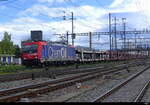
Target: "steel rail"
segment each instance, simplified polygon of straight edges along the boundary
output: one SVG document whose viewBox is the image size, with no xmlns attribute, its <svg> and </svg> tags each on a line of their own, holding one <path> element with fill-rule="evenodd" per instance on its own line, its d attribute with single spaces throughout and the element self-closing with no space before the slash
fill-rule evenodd
<svg viewBox="0 0 150 105">
<path fill-rule="evenodd" d="M 103 72 L 107 70 L 108 72 L 111 68 L 111 70 L 114 69 L 122 69 L 126 66 L 124 65 L 120 65 L 118 66 L 112 67 L 105 69 L 100 70 L 99 71 L 100 67 L 99 68 L 95 68 L 91 69 L 90 67 L 90 70 L 94 70 L 96 71 L 89 72 L 82 74 L 77 74 L 77 75 L 64 78 L 60 78 L 55 80 L 50 80 L 34 84 L 30 84 L 17 87 L 13 88 L 6 89 L 0 90 L 0 96 L 2 96 L 16 92 L 22 91 L 27 89 L 36 88 L 44 86 L 51 84 L 52 84 L 65 81 L 73 79 L 83 77 L 81 76 L 85 76 L 91 74 Z"/>
<path fill-rule="evenodd" d="M 117 72 L 123 69 L 122 67 L 122 69 L 120 68 L 121 69 L 106 71 L 100 72 L 96 72 L 92 74 L 87 75 L 86 74 L 84 78 L 82 75 L 82 77 L 69 80 L 61 82 L 56 82 L 58 83 L 53 84 L 38 88 L 39 89 L 32 89 L 31 91 L 27 90 L 23 91 L 24 92 L 20 91 L 22 93 L 15 93 L 14 95 L 14 93 L 7 96 L 2 97 L 0 98 L 0 102 L 7 102 L 16 101 L 20 99 L 21 98 L 25 97 L 29 97 L 33 96 L 37 94 L 42 94 L 46 92 L 49 92 L 54 90 L 63 88 L 67 86 L 70 86 L 76 83 L 77 82 L 79 82 L 87 80 L 94 78 L 98 76 L 100 76 L 114 72 Z"/>
<path fill-rule="evenodd" d="M 105 99 L 105 98 L 109 96 L 119 89 L 124 86 L 129 82 L 141 74 L 145 71 L 149 69 L 150 67 L 150 66 L 147 67 L 143 70 L 131 76 L 119 84 L 108 91 L 101 95 L 95 99 L 90 102 L 100 102 Z"/>
<path fill-rule="evenodd" d="M 70 80 L 78 78 L 92 74 L 97 73 L 101 73 L 106 71 L 107 69 L 108 73 L 110 69 L 122 69 L 125 67 L 123 66 L 117 66 L 119 67 L 111 68 L 113 67 L 101 70 L 99 70 L 95 71 L 82 74 L 78 74 L 74 76 L 64 77 L 66 78 L 61 78 L 54 80 L 50 80 L 34 84 L 30 84 L 17 87 L 13 88 L 6 89 L 0 90 L 0 96 L 3 96 L 17 92 L 23 91 L 28 89 L 37 88 L 51 84 L 57 83 Z M 99 69 L 97 68 L 95 69 L 90 69 L 93 70 Z"/>
<path fill-rule="evenodd" d="M 15 80 L 28 79 L 32 77 L 32 74 L 34 74 L 35 78 L 41 77 L 40 76 L 41 74 L 42 77 L 46 77 L 44 75 L 48 76 L 48 74 L 46 74 L 46 73 L 51 72 L 53 72 L 56 76 L 60 75 L 73 74 L 81 73 L 90 72 L 91 70 L 100 69 L 105 69 L 106 68 L 106 64 L 105 64 L 103 65 L 102 65 L 98 67 L 93 67 L 87 68 L 88 67 L 83 68 L 68 70 L 69 69 L 56 70 L 44 71 L 45 73 L 41 72 L 26 73 L 11 74 L 5 75 L 0 76 L 0 82 L 13 81 Z M 107 66 L 108 68 L 108 63 Z M 86 70 L 84 69 L 86 68 Z"/>
<path fill-rule="evenodd" d="M 45 70 L 43 74 L 43 72 L 39 72 L 25 73 L 12 74 L 2 75 L 0 77 L 0 82 L 4 82 L 17 80 L 28 79 L 32 77 L 32 74 L 34 74 L 34 77 L 37 78 L 42 77 L 40 76 L 44 77 L 49 75 L 47 74 L 46 73 L 49 72 L 48 70 L 47 72 Z M 73 74 L 82 73 L 92 71 L 90 70 L 96 67 L 94 67 L 87 68 L 87 66 L 85 67 L 88 69 L 84 70 L 86 69 L 82 67 L 78 69 L 74 69 L 70 70 L 66 69 L 58 70 L 50 70 L 50 73 L 51 72 L 55 73 L 56 76 L 60 75 Z M 98 65 L 100 66 L 96 68 L 98 68 L 103 69 L 108 68 L 109 64 L 104 64 L 102 65 Z M 123 61 L 122 63 L 119 63 L 119 65 L 122 65 Z M 132 60 L 131 62 L 133 62 Z M 141 63 L 141 60 L 140 61 Z M 60 72 L 57 72 L 58 71 Z"/>
<path fill-rule="evenodd" d="M 140 102 L 144 96 L 150 84 L 150 80 L 149 80 L 142 89 L 138 95 L 135 99 L 134 102 Z"/>
<path fill-rule="evenodd" d="M 9 101 L 14 99 L 18 99 L 22 97 L 32 95 L 28 92 L 23 93 L 23 91 L 30 90 L 32 90 L 32 92 L 38 89 L 35 88 L 42 88 L 47 86 L 51 86 L 49 85 L 53 86 L 57 84 L 59 84 L 64 82 L 75 81 L 73 80 L 80 78 L 78 79 L 83 78 L 83 76 L 95 75 L 97 76 L 102 75 L 108 74 L 114 72 L 120 71 L 120 70 L 124 69 L 125 65 L 118 65 L 120 66 L 112 67 L 108 68 L 100 71 L 100 70 L 95 71 L 91 73 L 92 72 L 88 73 L 87 73 L 75 76 L 63 78 L 52 81 L 48 81 L 35 84 L 32 84 L 31 86 L 31 84 L 15 88 L 1 90 L 0 93 L 0 97 L 1 95 L 0 101 L 7 101 L 5 100 Z M 39 93 L 43 91 L 39 90 L 38 93 L 39 91 Z M 13 95 L 16 94 L 20 94 L 19 96 L 17 95 Z M 114 70 L 109 70 L 111 69 L 116 69 Z M 94 76 L 90 77 L 92 78 L 96 76 Z M 10 94 L 11 100 L 9 97 Z M 48 89 L 46 88 L 48 91 L 49 89 L 48 87 Z M 19 93 L 20 91 L 21 93 L 21 94 Z M 53 88 L 55 87 L 50 87 Z M 76 80 L 75 82 L 77 82 Z"/>
</svg>

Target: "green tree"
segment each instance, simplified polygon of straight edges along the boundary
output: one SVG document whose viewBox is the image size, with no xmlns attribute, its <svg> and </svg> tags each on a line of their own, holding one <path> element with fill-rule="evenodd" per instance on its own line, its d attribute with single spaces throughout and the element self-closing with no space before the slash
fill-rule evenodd
<svg viewBox="0 0 150 105">
<path fill-rule="evenodd" d="M 0 41 L 0 54 L 2 54 L 2 46 Z"/>
<path fill-rule="evenodd" d="M 17 58 L 21 57 L 21 51 L 19 46 L 17 45 L 15 45 L 15 57 Z"/>
<path fill-rule="evenodd" d="M 15 46 L 14 46 L 12 41 L 11 40 L 11 34 L 8 34 L 8 32 L 4 32 L 4 36 L 1 42 L 0 43 L 0 53 L 3 54 L 14 54 L 15 52 Z"/>
</svg>

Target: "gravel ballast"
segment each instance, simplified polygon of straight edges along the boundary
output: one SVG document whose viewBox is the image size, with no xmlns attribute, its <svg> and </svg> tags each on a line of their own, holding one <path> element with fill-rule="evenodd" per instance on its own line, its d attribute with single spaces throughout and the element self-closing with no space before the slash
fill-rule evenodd
<svg viewBox="0 0 150 105">
<path fill-rule="evenodd" d="M 16 87 L 29 84 L 39 83 L 43 81 L 52 80 L 54 79 L 48 78 L 48 76 L 44 77 L 42 76 L 37 78 L 34 74 L 35 79 L 33 81 L 31 77 L 32 77 L 31 75 L 30 78 L 27 79 L 17 80 L 10 81 L 0 82 L 0 90 L 3 89 L 13 88 Z M 88 70 L 84 69 L 86 70 L 82 69 L 80 70 L 73 70 L 75 71 L 71 74 L 67 74 L 67 73 L 63 75 L 64 74 L 60 75 L 56 75 L 55 73 L 57 79 L 60 78 L 62 78 L 72 76 L 74 75 L 83 74 L 82 71 L 86 71 L 87 72 L 92 71 L 90 69 Z M 60 70 L 58 73 L 61 74 Z M 81 71 L 79 74 L 78 71 Z M 48 72 L 47 75 L 49 74 Z"/>
<path fill-rule="evenodd" d="M 107 98 L 102 101 L 104 102 L 134 102 L 134 100 L 139 93 L 147 82 L 148 82 L 150 78 L 149 74 L 150 76 L 150 69 L 148 69 L 148 70 L 144 72 L 140 75 L 134 79 L 118 90 L 113 94 L 111 95 Z"/>
<path fill-rule="evenodd" d="M 130 68 L 130 72 L 124 71 L 118 74 L 111 76 L 110 75 L 110 79 L 106 79 L 102 77 L 84 82 L 80 83 L 82 84 L 84 88 L 78 89 L 77 89 L 76 85 L 71 86 L 63 89 L 57 90 L 53 92 L 48 93 L 43 95 L 39 95 L 39 96 L 34 98 L 30 98 L 30 101 L 33 102 L 89 102 L 91 101 L 101 94 L 107 91 L 116 85 L 121 82 L 126 78 L 130 76 L 134 73 L 135 73 L 145 67 L 146 66 L 140 66 L 136 67 L 132 67 Z"/>
<path fill-rule="evenodd" d="M 141 102 L 150 102 L 150 85 L 149 87 L 145 94 L 144 93 L 144 97 L 142 98 Z"/>
<path fill-rule="evenodd" d="M 5 89 L 14 88 L 20 86 L 31 84 L 34 84 L 46 81 L 51 80 L 56 80 L 54 79 L 48 78 L 44 78 L 42 77 L 40 78 L 35 78 L 33 81 L 31 78 L 29 79 L 18 80 L 6 82 L 1 82 L 0 85 L 0 90 Z M 76 75 L 78 74 L 68 74 L 70 75 L 66 75 L 56 76 L 56 79 L 70 77 L 71 76 Z M 81 72 L 80 74 L 82 74 Z"/>
</svg>

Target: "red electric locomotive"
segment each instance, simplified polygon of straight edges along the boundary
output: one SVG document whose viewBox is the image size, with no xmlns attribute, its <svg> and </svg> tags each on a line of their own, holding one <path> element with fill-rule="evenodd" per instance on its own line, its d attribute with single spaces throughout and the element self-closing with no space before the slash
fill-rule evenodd
<svg viewBox="0 0 150 105">
<path fill-rule="evenodd" d="M 39 65 L 41 62 L 42 57 L 42 53 L 41 50 L 42 52 L 42 47 L 43 45 L 47 45 L 47 42 L 45 41 L 40 41 L 36 42 L 32 41 L 24 41 L 26 42 L 22 42 L 22 64 L 25 65 L 34 65 L 32 64 L 37 65 Z"/>
</svg>

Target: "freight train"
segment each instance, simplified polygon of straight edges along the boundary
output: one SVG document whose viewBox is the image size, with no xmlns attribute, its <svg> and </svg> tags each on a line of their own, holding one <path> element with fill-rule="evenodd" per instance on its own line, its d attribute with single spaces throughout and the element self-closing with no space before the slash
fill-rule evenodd
<svg viewBox="0 0 150 105">
<path fill-rule="evenodd" d="M 93 62 L 107 61 L 118 60 L 126 60 L 134 58 L 141 58 L 145 55 L 143 55 L 136 53 L 130 53 L 119 51 L 111 51 L 111 53 L 108 51 L 104 51 L 104 52 L 84 47 L 76 47 L 72 46 L 60 41 L 58 42 L 43 41 L 41 38 L 42 34 L 42 33 L 40 30 L 38 33 L 34 31 L 32 32 L 31 30 L 31 40 L 25 41 L 23 41 L 21 45 L 22 49 L 22 64 L 25 65 L 29 66 L 34 65 L 38 65 L 40 66 L 52 64 L 72 64 L 78 62 L 78 63 Z M 34 36 L 39 36 L 38 38 Z M 38 39 L 39 38 L 41 39 Z"/>
<path fill-rule="evenodd" d="M 56 42 L 38 41 L 27 41 L 23 43 L 22 44 L 22 64 L 25 65 L 40 65 L 38 66 L 53 64 L 72 64 L 76 62 L 84 63 L 87 62 L 111 61 L 114 60 L 127 60 L 133 58 L 141 58 L 142 56 L 138 54 L 129 54 L 124 52 L 118 51 L 111 51 L 111 56 L 109 51 L 104 51 L 104 52 L 96 50 L 90 50 L 84 47 L 75 47 L 71 45 L 68 45 L 64 43 L 60 42 Z"/>
</svg>

